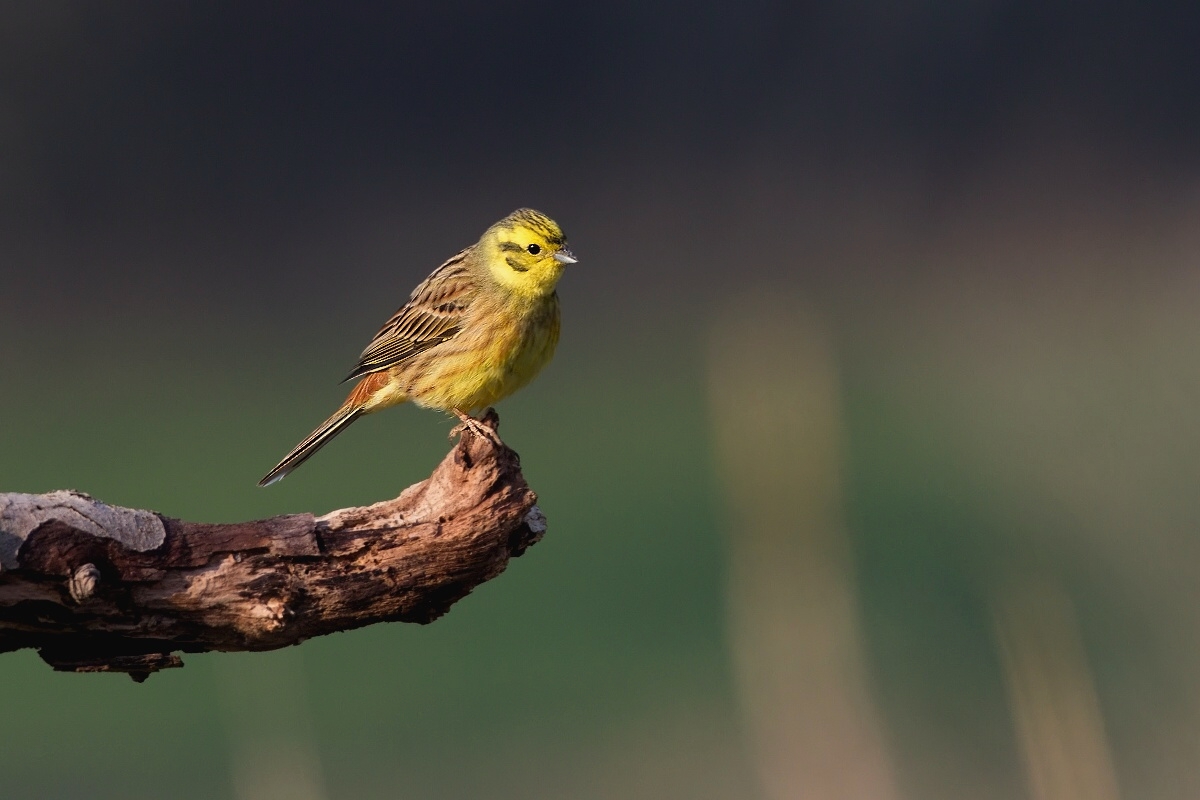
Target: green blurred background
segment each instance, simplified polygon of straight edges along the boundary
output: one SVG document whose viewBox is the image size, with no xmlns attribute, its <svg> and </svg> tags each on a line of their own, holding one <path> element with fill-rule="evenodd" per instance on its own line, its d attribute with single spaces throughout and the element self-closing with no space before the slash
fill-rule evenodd
<svg viewBox="0 0 1200 800">
<path fill-rule="evenodd" d="M 539 207 L 562 223 L 581 262 L 563 279 L 564 335 L 556 360 L 531 387 L 500 405 L 503 438 L 517 449 L 551 526 L 544 540 L 431 626 L 379 625 L 268 654 L 199 655 L 139 686 L 120 676 L 54 674 L 31 652 L 1 655 L 0 796 L 19 798 L 930 798 L 1186 798 L 1200 796 L 1199 427 L 1200 13 L 1171 4 L 900 3 L 488 4 L 464 0 L 437 5 L 13 2 L 0 12 L 0 491 L 84 490 L 105 501 L 210 522 L 373 503 L 426 476 L 447 449 L 448 419 L 407 407 L 363 421 L 285 482 L 263 491 L 254 482 L 342 399 L 339 379 L 372 333 L 432 268 L 518 205 Z"/>
</svg>

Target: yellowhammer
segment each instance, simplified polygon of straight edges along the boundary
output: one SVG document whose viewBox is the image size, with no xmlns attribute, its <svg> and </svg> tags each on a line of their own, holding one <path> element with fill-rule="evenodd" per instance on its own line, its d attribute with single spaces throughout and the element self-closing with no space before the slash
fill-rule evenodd
<svg viewBox="0 0 1200 800">
<path fill-rule="evenodd" d="M 566 265 L 576 262 L 557 223 L 542 213 L 521 208 L 488 228 L 478 242 L 444 262 L 414 290 L 409 301 L 381 327 L 346 380 L 361 379 L 339 409 L 281 460 L 258 484 L 263 487 L 282 479 L 361 415 L 411 400 L 417 405 L 455 413 L 467 428 L 482 436 L 493 436 L 467 414 L 502 399 L 526 384 L 549 362 L 559 338 L 560 310 L 555 287 Z"/>
</svg>

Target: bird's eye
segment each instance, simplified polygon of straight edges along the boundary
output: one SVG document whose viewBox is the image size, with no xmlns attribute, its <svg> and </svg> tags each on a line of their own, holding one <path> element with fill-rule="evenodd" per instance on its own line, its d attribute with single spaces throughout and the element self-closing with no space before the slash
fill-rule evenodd
<svg viewBox="0 0 1200 800">
<path fill-rule="evenodd" d="M 541 249 L 538 244 L 535 243 L 528 245 L 527 249 L 529 253 L 535 255 L 539 254 Z"/>
</svg>

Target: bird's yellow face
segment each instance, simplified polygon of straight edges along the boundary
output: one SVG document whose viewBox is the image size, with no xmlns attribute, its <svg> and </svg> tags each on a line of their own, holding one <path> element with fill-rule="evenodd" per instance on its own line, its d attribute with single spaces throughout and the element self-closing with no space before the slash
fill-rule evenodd
<svg viewBox="0 0 1200 800">
<path fill-rule="evenodd" d="M 502 286 L 517 296 L 530 299 L 544 297 L 552 293 L 565 267 L 576 262 L 557 223 L 545 215 L 531 209 L 519 209 L 491 227 L 481 239 L 479 245 L 491 276 Z"/>
</svg>

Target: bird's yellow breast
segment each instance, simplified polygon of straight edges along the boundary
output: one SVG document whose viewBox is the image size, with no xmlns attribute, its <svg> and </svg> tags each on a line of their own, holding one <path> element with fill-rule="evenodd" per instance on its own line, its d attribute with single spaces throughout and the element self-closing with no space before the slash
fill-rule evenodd
<svg viewBox="0 0 1200 800">
<path fill-rule="evenodd" d="M 557 294 L 551 294 L 535 302 L 499 303 L 489 309 L 487 301 L 480 303 L 458 336 L 428 351 L 395 371 L 407 397 L 418 405 L 445 410 L 457 409 L 468 412 L 486 407 L 506 397 L 530 382 L 551 359 L 559 338 L 560 316 Z"/>
</svg>

